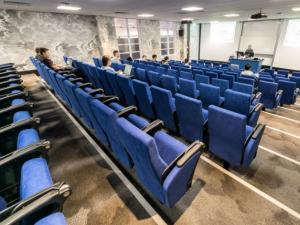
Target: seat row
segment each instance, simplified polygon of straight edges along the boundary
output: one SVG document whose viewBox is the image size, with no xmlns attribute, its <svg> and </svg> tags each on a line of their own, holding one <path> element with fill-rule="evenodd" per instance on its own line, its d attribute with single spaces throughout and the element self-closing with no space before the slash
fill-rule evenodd
<svg viewBox="0 0 300 225">
<path fill-rule="evenodd" d="M 34 63 L 44 79 L 50 81 L 49 86 L 53 87 L 54 93 L 97 138 L 106 149 L 121 163 L 123 167 L 135 172 L 139 182 L 157 199 L 163 204 L 171 208 L 185 193 L 190 187 L 196 165 L 200 156 L 200 151 L 203 147 L 203 143 L 196 141 L 189 146 L 185 145 L 161 130 L 163 122 L 159 121 L 150 122 L 136 114 L 137 108 L 133 106 L 129 107 L 123 107 L 116 96 L 104 95 L 102 89 L 94 89 L 91 83 L 83 84 L 79 81 L 69 80 L 73 78 L 66 77 L 51 70 L 35 59 Z"/>
<path fill-rule="evenodd" d="M 37 225 L 46 224 L 53 224 L 62 225 L 66 224 L 64 216 L 61 212 L 65 200 L 70 194 L 70 187 L 64 183 L 53 183 L 47 162 L 47 153 L 50 147 L 50 141 L 40 139 L 38 126 L 40 119 L 33 116 L 33 105 L 29 100 L 28 94 L 24 89 L 21 78 L 11 63 L 6 65 L 0 65 L 1 74 L 0 79 L 2 80 L 0 88 L 0 169 L 0 224 L 33 224 Z"/>
<path fill-rule="evenodd" d="M 250 131 L 259 130 L 255 143 L 259 143 L 261 137 L 264 129 L 263 125 L 257 125 L 257 121 L 262 108 L 261 104 L 252 105 L 252 96 L 247 94 L 227 89 L 224 106 L 226 110 L 219 107 L 213 107 L 212 105 L 220 106 L 220 99 L 214 100 L 214 94 L 210 93 L 210 89 L 203 90 L 203 93 L 207 93 L 207 99 L 202 99 L 203 101 L 178 93 L 173 97 L 171 91 L 154 85 L 150 86 L 145 82 L 122 75 L 118 75 L 113 73 L 102 70 L 101 73 L 95 75 L 102 79 L 107 78 L 108 81 L 113 81 L 106 84 L 112 84 L 111 87 L 104 85 L 104 91 L 107 92 L 110 90 L 121 99 L 125 99 L 125 104 L 137 106 L 141 114 L 148 119 L 153 119 L 157 118 L 163 121 L 166 128 L 171 131 L 178 133 L 189 141 L 201 140 L 206 143 L 209 138 L 209 147 L 214 141 L 214 132 L 219 129 L 219 126 L 214 127 L 210 126 L 209 115 L 209 110 L 219 110 L 223 113 L 228 112 L 228 117 L 233 116 L 240 115 L 245 121 L 244 127 L 238 126 L 235 122 L 231 126 L 237 126 L 234 130 L 238 133 L 248 129 Z M 224 145 L 229 146 L 229 139 L 217 147 L 222 153 Z M 241 140 L 245 141 L 246 136 L 251 138 L 251 132 L 244 136 L 240 136 Z M 251 147 L 251 152 L 256 152 L 258 144 Z M 239 152 L 245 152 L 241 145 L 235 150 Z M 241 159 L 239 165 L 249 166 L 243 163 L 244 161 Z M 250 157 L 252 160 L 245 160 L 249 163 L 254 159 Z M 229 113 L 238 112 L 230 116 Z M 215 138 L 223 138 L 221 135 Z M 246 154 L 244 155 L 246 158 L 250 155 Z M 212 121 L 215 117 L 210 117 Z"/>
</svg>

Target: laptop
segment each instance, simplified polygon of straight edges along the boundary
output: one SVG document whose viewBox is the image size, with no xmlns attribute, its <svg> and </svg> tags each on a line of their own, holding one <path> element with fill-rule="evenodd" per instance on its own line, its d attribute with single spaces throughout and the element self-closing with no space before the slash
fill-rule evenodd
<svg viewBox="0 0 300 225">
<path fill-rule="evenodd" d="M 130 76 L 131 76 L 132 65 L 126 64 L 125 66 L 124 73 L 125 75 Z"/>
</svg>

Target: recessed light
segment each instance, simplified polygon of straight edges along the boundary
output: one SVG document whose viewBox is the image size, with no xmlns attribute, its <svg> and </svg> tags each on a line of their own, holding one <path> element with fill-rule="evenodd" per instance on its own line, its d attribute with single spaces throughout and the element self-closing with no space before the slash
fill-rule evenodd
<svg viewBox="0 0 300 225">
<path fill-rule="evenodd" d="M 293 10 L 291 11 L 299 12 L 300 11 L 300 7 L 296 7 L 291 9 Z"/>
<path fill-rule="evenodd" d="M 180 20 L 185 21 L 193 21 L 195 19 L 191 18 L 183 18 Z"/>
<path fill-rule="evenodd" d="M 237 17 L 241 15 L 237 14 L 231 13 L 233 14 L 225 14 L 224 17 Z"/>
<path fill-rule="evenodd" d="M 76 11 L 81 10 L 81 7 L 68 5 L 60 5 L 56 8 L 59 10 L 63 10 Z"/>
<path fill-rule="evenodd" d="M 210 23 L 215 24 L 215 23 L 219 23 L 219 21 L 210 21 Z"/>
<path fill-rule="evenodd" d="M 192 12 L 196 11 L 200 11 L 204 9 L 202 7 L 198 7 L 192 6 L 190 7 L 185 7 L 180 10 Z"/>
<path fill-rule="evenodd" d="M 143 14 L 139 14 L 138 17 L 142 17 L 147 18 L 155 16 L 152 14 L 145 14 L 147 13 Z"/>
</svg>

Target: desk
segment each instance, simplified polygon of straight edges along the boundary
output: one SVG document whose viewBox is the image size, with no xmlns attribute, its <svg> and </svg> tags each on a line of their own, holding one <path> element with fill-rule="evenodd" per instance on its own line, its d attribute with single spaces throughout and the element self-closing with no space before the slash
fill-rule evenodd
<svg viewBox="0 0 300 225">
<path fill-rule="evenodd" d="M 261 69 L 262 64 L 263 60 L 261 59 L 259 60 L 245 59 L 230 58 L 229 60 L 230 64 L 232 64 L 239 65 L 239 69 L 243 70 L 246 64 L 250 64 L 251 65 L 251 69 L 254 73 L 258 73 Z"/>
</svg>

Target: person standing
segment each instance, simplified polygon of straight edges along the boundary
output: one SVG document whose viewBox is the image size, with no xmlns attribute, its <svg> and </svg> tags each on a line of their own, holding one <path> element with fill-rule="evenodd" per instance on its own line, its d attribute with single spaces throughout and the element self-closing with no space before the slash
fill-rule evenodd
<svg viewBox="0 0 300 225">
<path fill-rule="evenodd" d="M 245 52 L 245 56 L 248 58 L 254 57 L 254 52 L 251 45 L 248 45 L 248 47 Z"/>
</svg>

